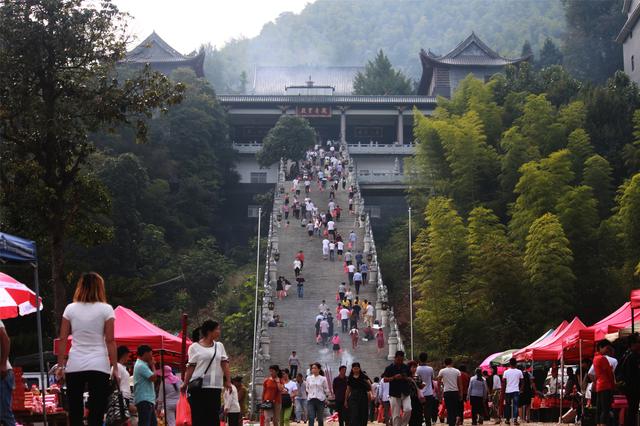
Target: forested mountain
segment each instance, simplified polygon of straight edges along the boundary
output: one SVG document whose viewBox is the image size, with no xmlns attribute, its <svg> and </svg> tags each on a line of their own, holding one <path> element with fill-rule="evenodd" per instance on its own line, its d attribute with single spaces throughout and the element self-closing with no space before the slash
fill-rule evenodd
<svg viewBox="0 0 640 426">
<path fill-rule="evenodd" d="M 267 23 L 256 38 L 232 40 L 218 51 L 209 46 L 204 71 L 219 93 L 239 91 L 242 85 L 241 73 L 245 71 L 250 82 L 255 65 L 363 65 L 381 49 L 386 53 L 393 64 L 414 79 L 419 78 L 420 64 L 418 53 L 422 47 L 440 54 L 446 53 L 464 39 L 471 31 L 475 31 L 488 45 L 505 55 L 519 55 L 524 42 L 528 39 L 534 52 L 539 52 L 547 37 L 559 42 L 565 31 L 565 12 L 561 0 L 395 0 L 353 0 L 347 1 L 319 0 L 306 7 L 300 14 L 284 13 L 273 22 Z"/>
</svg>

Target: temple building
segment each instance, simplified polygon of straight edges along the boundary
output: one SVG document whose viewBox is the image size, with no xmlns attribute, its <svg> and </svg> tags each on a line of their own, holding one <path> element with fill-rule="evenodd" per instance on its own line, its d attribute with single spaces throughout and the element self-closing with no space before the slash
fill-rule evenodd
<svg viewBox="0 0 640 426">
<path fill-rule="evenodd" d="M 623 50 L 624 71 L 630 78 L 633 81 L 640 84 L 640 65 L 638 61 L 640 58 L 640 32 L 636 31 L 640 15 L 640 0 L 624 0 L 622 12 L 628 17 L 616 38 L 617 42 L 622 44 Z"/>
<path fill-rule="evenodd" d="M 126 57 L 122 62 L 124 65 L 135 68 L 141 68 L 148 64 L 152 69 L 167 75 L 170 75 L 175 69 L 183 67 L 191 68 L 198 77 L 204 77 L 204 72 L 203 67 L 205 54 L 203 50 L 198 53 L 194 52 L 189 55 L 183 55 L 166 43 L 155 31 L 132 50 L 127 53 Z"/>
<path fill-rule="evenodd" d="M 451 97 L 459 82 L 471 74 L 486 83 L 494 74 L 503 72 L 506 65 L 516 65 L 531 58 L 530 57 L 508 58 L 502 56 L 487 46 L 474 32 L 447 54 L 439 56 L 430 51 L 421 50 L 420 55 L 423 71 L 418 90 L 419 95 Z"/>
</svg>

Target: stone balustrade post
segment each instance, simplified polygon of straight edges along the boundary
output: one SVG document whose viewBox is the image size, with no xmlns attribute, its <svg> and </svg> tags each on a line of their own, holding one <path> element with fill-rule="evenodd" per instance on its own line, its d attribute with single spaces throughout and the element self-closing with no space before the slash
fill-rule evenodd
<svg viewBox="0 0 640 426">
<path fill-rule="evenodd" d="M 378 268 L 376 258 L 375 260 L 375 256 L 374 259 L 369 266 L 369 275 L 368 280 L 369 278 L 369 284 L 374 285 L 378 282 Z"/>
<path fill-rule="evenodd" d="M 389 325 L 389 311 L 388 309 L 386 310 L 382 310 L 381 319 L 381 325 L 384 329 L 385 328 Z"/>
<path fill-rule="evenodd" d="M 371 247 L 370 242 L 371 240 L 370 235 L 368 230 L 366 230 L 365 233 L 364 239 L 363 240 L 364 244 L 364 248 L 363 252 L 365 253 L 365 256 L 367 252 L 368 253 Z"/>
<path fill-rule="evenodd" d="M 392 360 L 395 358 L 395 354 L 398 349 L 398 340 L 396 332 L 394 327 L 390 326 L 390 332 L 388 340 L 388 350 L 389 350 L 387 358 L 388 360 Z"/>
<path fill-rule="evenodd" d="M 271 238 L 271 247 L 274 252 L 277 251 L 279 251 L 279 238 L 277 234 Z"/>
<path fill-rule="evenodd" d="M 260 345 L 263 355 L 264 359 L 267 360 L 271 359 L 270 352 L 270 338 L 265 332 L 260 338 Z"/>
<path fill-rule="evenodd" d="M 378 296 L 375 305 L 375 320 L 377 320 L 381 325 L 382 323 L 382 305 L 381 301 L 379 297 Z"/>
<path fill-rule="evenodd" d="M 273 258 L 271 258 L 269 267 L 270 281 L 274 282 L 277 280 L 278 274 L 278 268 L 277 264 Z"/>
</svg>

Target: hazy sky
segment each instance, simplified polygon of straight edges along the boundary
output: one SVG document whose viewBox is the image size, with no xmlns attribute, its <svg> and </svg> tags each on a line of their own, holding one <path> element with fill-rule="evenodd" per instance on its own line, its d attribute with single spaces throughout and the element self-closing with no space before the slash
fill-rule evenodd
<svg viewBox="0 0 640 426">
<path fill-rule="evenodd" d="M 112 0 L 120 9 L 133 16 L 129 26 L 131 32 L 140 42 L 154 30 L 175 49 L 186 54 L 196 49 L 203 43 L 209 42 L 219 47 L 231 38 L 243 36 L 252 37 L 258 34 L 264 24 L 275 19 L 278 15 L 284 12 L 299 13 L 308 2 L 312 4 L 313 0 Z"/>
</svg>

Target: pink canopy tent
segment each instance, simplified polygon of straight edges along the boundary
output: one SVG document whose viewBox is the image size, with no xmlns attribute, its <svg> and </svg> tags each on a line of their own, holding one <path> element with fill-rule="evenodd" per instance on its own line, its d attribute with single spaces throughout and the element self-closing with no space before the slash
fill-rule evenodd
<svg viewBox="0 0 640 426">
<path fill-rule="evenodd" d="M 522 349 L 513 355 L 519 361 L 524 361 L 531 360 L 542 361 L 555 360 L 559 359 L 562 352 L 562 345 L 566 338 L 574 335 L 586 327 L 582 321 L 576 316 L 571 322 L 560 329 L 560 326 L 553 334 L 537 343 Z"/>
<path fill-rule="evenodd" d="M 556 327 L 556 328 L 551 330 L 544 334 L 533 342 L 521 349 L 513 353 L 513 356 L 524 351 L 527 351 L 540 346 L 544 344 L 552 339 L 564 330 L 570 324 L 565 320 Z"/>
<path fill-rule="evenodd" d="M 155 351 L 160 351 L 164 352 L 165 362 L 179 363 L 181 359 L 182 343 L 182 338 L 169 333 L 149 322 L 131 310 L 121 306 L 119 306 L 114 309 L 115 317 L 114 332 L 117 345 L 122 345 L 127 346 L 134 354 L 139 345 L 148 345 Z M 54 340 L 54 353 L 58 353 L 59 338 Z M 70 336 L 67 350 L 71 347 L 72 336 Z M 192 342 L 187 339 L 187 348 Z"/>
<path fill-rule="evenodd" d="M 564 358 L 568 361 L 579 361 L 582 354 L 593 355 L 596 341 L 604 339 L 607 334 L 615 332 L 626 327 L 631 326 L 634 317 L 636 323 L 640 320 L 640 309 L 632 314 L 631 302 L 627 302 L 614 312 L 600 321 L 585 329 L 580 332 L 568 337 L 563 343 Z"/>
</svg>

